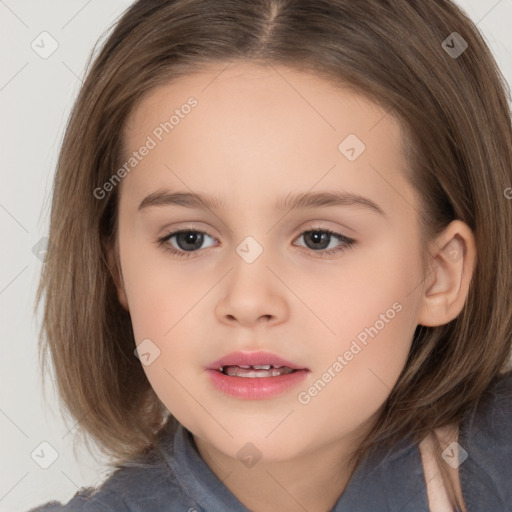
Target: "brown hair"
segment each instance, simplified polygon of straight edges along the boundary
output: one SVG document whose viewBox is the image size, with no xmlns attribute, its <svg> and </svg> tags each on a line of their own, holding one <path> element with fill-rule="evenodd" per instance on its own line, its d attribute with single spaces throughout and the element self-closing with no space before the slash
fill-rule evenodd
<svg viewBox="0 0 512 512">
<path fill-rule="evenodd" d="M 135 345 L 129 314 L 120 305 L 105 248 L 116 238 L 118 186 L 101 201 L 93 193 L 121 166 L 122 132 L 127 117 L 146 91 L 200 69 L 206 64 L 240 60 L 285 65 L 310 72 L 368 96 L 400 121 L 408 143 L 409 179 L 421 197 L 420 221 L 422 241 L 426 244 L 455 218 L 463 221 L 475 232 L 477 259 L 467 301 L 458 317 L 444 326 L 416 328 L 409 358 L 374 428 L 354 454 L 356 464 L 373 449 L 409 435 L 418 442 L 437 427 L 460 421 L 463 412 L 475 405 L 496 376 L 507 368 L 511 351 L 512 293 L 512 203 L 503 193 L 512 183 L 512 141 L 506 83 L 487 45 L 471 20 L 449 0 L 357 0 L 253 0 L 249 2 L 229 0 L 138 0 L 123 14 L 93 61 L 70 116 L 55 175 L 48 250 L 37 295 L 37 305 L 46 294 L 40 349 L 44 376 L 47 352 L 51 352 L 59 394 L 68 411 L 116 464 L 149 451 L 169 413 L 151 387 L 134 353 Z M 466 50 L 455 59 L 441 45 L 455 31 L 469 44 Z M 425 250 L 425 276 L 430 271 Z"/>
</svg>

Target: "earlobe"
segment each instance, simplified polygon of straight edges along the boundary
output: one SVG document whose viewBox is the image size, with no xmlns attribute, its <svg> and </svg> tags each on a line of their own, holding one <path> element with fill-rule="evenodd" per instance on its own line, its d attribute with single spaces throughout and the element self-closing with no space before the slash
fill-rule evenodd
<svg viewBox="0 0 512 512">
<path fill-rule="evenodd" d="M 476 259 L 476 250 L 474 236 L 470 228 L 459 219 L 451 223 L 432 245 L 432 269 L 426 279 L 422 300 L 422 304 L 418 319 L 418 323 L 425 326 L 436 326 L 446 324 L 458 316 L 466 301 Z"/>
<path fill-rule="evenodd" d="M 129 309 L 127 297 L 124 286 L 124 283 L 120 266 L 118 254 L 117 249 L 117 244 L 111 244 L 107 249 L 108 259 L 108 263 L 117 291 L 118 300 L 125 310 L 129 312 Z"/>
</svg>

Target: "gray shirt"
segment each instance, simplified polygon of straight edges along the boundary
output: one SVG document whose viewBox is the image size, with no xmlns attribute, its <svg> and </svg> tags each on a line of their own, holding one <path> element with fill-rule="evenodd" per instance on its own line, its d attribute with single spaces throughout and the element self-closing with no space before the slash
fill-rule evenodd
<svg viewBox="0 0 512 512">
<path fill-rule="evenodd" d="M 28 512 L 169 512 L 173 511 L 192 512 L 249 512 L 209 468 L 198 452 L 190 432 L 181 425 L 174 431 L 167 427 L 158 445 L 147 460 L 139 462 L 134 461 L 116 470 L 99 489 L 83 488 L 65 505 L 52 501 Z M 462 493 L 469 512 L 512 512 L 512 371 L 498 378 L 488 389 L 477 407 L 466 412 L 460 425 L 458 442 L 469 456 L 459 467 Z M 408 439 L 404 439 L 390 449 L 377 451 L 359 465 L 331 512 L 429 512 L 424 476 L 418 445 Z"/>
</svg>

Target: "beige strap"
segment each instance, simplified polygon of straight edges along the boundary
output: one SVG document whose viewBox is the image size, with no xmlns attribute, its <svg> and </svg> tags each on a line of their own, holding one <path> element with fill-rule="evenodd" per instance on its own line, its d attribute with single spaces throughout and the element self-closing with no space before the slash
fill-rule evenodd
<svg viewBox="0 0 512 512">
<path fill-rule="evenodd" d="M 454 510 L 450 505 L 447 491 L 434 452 L 433 434 L 429 434 L 419 445 L 419 449 L 422 461 L 429 505 L 430 512 L 454 512 Z M 448 425 L 435 430 L 443 450 L 447 449 L 447 453 L 450 454 L 450 461 L 454 455 L 458 460 L 457 443 L 459 436 L 458 425 Z M 446 467 L 459 502 L 462 503 L 462 511 L 467 512 L 462 493 L 458 466 L 453 468 L 453 465 L 447 463 Z"/>
</svg>

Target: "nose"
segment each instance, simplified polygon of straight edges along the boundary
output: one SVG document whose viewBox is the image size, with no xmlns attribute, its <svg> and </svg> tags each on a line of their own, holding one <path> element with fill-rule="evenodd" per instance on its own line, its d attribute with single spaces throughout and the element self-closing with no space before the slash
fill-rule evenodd
<svg viewBox="0 0 512 512">
<path fill-rule="evenodd" d="M 234 262 L 234 266 L 226 277 L 221 295 L 216 305 L 215 314 L 219 321 L 231 325 L 237 324 L 246 327 L 255 327 L 260 324 L 278 324 L 284 322 L 289 316 L 289 305 L 286 295 L 286 288 L 276 276 L 277 272 L 266 265 L 265 258 L 261 257 L 251 264 L 240 259 Z"/>
</svg>

